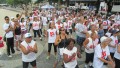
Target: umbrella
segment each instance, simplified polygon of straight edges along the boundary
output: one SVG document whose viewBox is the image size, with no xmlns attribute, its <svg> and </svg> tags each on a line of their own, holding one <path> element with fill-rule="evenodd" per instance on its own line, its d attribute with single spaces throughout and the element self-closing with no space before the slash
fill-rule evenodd
<svg viewBox="0 0 120 68">
<path fill-rule="evenodd" d="M 56 8 L 50 5 L 45 5 L 40 8 L 45 9 L 47 9 Z"/>
</svg>

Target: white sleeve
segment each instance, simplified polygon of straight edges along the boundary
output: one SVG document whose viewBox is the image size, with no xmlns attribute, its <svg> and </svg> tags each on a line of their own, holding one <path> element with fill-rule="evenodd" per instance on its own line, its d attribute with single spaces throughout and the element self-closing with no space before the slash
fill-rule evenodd
<svg viewBox="0 0 120 68">
<path fill-rule="evenodd" d="M 107 52 L 107 56 L 111 54 L 110 53 L 108 46 L 106 46 Z"/>
<path fill-rule="evenodd" d="M 3 28 L 5 30 L 9 29 L 8 28 L 4 23 Z"/>
<path fill-rule="evenodd" d="M 98 44 L 95 49 L 95 55 L 99 58 L 101 58 L 101 51 L 99 50 L 101 50 Z"/>
</svg>

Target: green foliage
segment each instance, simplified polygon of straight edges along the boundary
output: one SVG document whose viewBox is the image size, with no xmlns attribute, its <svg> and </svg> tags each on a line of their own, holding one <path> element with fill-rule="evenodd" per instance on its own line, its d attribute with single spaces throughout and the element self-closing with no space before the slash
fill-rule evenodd
<svg viewBox="0 0 120 68">
<path fill-rule="evenodd" d="M 0 0 L 0 4 L 5 4 L 6 2 L 6 0 Z"/>
<path fill-rule="evenodd" d="M 32 1 L 30 0 L 6 0 L 8 4 L 13 5 L 13 4 L 16 5 L 23 4 L 27 5 Z"/>
</svg>

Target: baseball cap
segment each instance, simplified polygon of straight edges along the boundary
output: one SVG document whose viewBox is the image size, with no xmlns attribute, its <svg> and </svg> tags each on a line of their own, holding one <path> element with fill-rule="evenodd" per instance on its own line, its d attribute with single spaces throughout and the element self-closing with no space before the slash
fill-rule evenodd
<svg viewBox="0 0 120 68">
<path fill-rule="evenodd" d="M 26 33 L 25 36 L 25 38 L 28 38 L 33 36 L 29 33 Z"/>
<path fill-rule="evenodd" d="M 112 30 L 112 34 L 115 34 L 119 31 L 116 30 Z"/>
<path fill-rule="evenodd" d="M 104 36 L 100 38 L 100 41 L 103 42 L 108 38 Z"/>
</svg>

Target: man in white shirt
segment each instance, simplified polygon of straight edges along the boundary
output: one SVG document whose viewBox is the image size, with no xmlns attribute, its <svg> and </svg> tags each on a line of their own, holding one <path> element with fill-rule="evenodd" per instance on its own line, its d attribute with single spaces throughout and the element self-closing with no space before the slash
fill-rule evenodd
<svg viewBox="0 0 120 68">
<path fill-rule="evenodd" d="M 13 55 L 15 53 L 14 46 L 14 41 L 13 28 L 11 24 L 10 25 L 9 17 L 8 16 L 4 16 L 6 17 L 4 18 L 5 20 L 5 24 L 4 22 L 3 29 L 5 30 L 5 34 L 7 47 L 7 53 L 8 57 L 12 57 L 11 53 L 11 51 Z"/>
<path fill-rule="evenodd" d="M 29 62 L 31 64 L 33 68 L 37 68 L 36 65 L 36 54 L 38 50 L 37 51 L 37 46 L 36 42 L 32 40 L 32 35 L 30 33 L 26 33 L 25 36 L 25 40 L 21 43 L 20 47 L 22 52 L 22 58 L 23 64 L 23 68 L 28 68 Z"/>
</svg>

